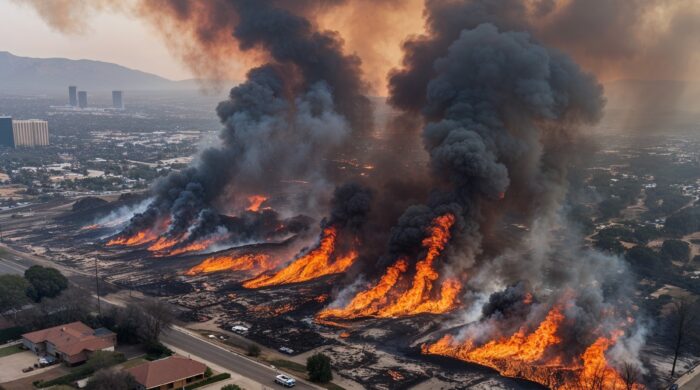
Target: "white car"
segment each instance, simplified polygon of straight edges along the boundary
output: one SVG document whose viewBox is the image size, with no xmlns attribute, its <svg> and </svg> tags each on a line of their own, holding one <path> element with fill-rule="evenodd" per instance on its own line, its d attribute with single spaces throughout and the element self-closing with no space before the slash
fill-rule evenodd
<svg viewBox="0 0 700 390">
<path fill-rule="evenodd" d="M 290 348 L 286 347 L 281 347 L 280 346 L 279 351 L 289 355 L 293 355 L 294 354 L 294 350 Z"/>
<path fill-rule="evenodd" d="M 231 328 L 232 331 L 239 334 L 243 334 L 247 333 L 249 329 L 243 326 L 237 325 Z"/>
<path fill-rule="evenodd" d="M 277 383 L 282 385 L 286 387 L 294 387 L 296 383 L 295 379 L 283 374 L 282 374 L 275 376 L 275 383 Z"/>
</svg>

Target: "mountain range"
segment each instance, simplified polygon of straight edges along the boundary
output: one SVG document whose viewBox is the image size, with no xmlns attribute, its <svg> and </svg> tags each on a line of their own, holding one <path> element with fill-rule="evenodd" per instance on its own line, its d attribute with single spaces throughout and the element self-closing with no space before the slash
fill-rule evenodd
<svg viewBox="0 0 700 390">
<path fill-rule="evenodd" d="M 0 51 L 0 91 L 21 92 L 36 92 L 47 93 L 66 90 L 69 85 L 76 85 L 80 90 L 97 91 L 122 90 L 138 91 L 153 90 L 179 90 L 198 89 L 198 84 L 196 80 L 173 81 L 154 74 L 145 72 L 106 62 L 82 59 L 76 60 L 61 58 L 36 58 L 16 56 L 6 51 Z"/>
</svg>

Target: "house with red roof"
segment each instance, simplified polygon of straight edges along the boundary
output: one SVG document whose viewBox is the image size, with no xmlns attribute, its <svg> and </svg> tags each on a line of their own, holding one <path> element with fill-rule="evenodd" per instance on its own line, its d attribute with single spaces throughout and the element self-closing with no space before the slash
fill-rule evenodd
<svg viewBox="0 0 700 390">
<path fill-rule="evenodd" d="M 166 358 L 145 363 L 125 370 L 132 375 L 141 386 L 139 390 L 181 389 L 191 383 L 204 379 L 207 366 L 202 363 L 192 359 L 179 356 L 171 356 Z"/>
<path fill-rule="evenodd" d="M 39 356 L 50 355 L 70 365 L 78 364 L 86 361 L 92 352 L 99 351 L 114 351 L 116 344 L 116 334 L 105 328 L 93 329 L 81 322 L 71 323 L 28 333 L 22 335 L 22 341 L 24 346 Z"/>
</svg>

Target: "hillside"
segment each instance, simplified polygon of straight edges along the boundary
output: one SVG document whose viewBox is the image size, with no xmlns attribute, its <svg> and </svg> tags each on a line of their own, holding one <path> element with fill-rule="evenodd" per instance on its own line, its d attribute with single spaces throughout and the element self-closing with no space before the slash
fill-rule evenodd
<svg viewBox="0 0 700 390">
<path fill-rule="evenodd" d="M 0 52 L 0 91 L 54 92 L 66 90 L 68 85 L 77 85 L 81 90 L 96 91 L 104 91 L 117 89 L 128 90 L 154 90 L 193 89 L 197 87 L 195 81 L 172 81 L 156 75 L 124 67 L 116 64 L 90 60 L 73 60 L 62 58 L 40 58 L 20 57 L 7 52 Z"/>
</svg>

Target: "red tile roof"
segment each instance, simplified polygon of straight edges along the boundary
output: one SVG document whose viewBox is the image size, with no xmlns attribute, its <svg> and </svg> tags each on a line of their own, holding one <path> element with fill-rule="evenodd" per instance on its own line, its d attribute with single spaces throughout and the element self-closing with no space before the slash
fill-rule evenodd
<svg viewBox="0 0 700 390">
<path fill-rule="evenodd" d="M 58 351 L 69 356 L 77 355 L 84 351 L 95 351 L 105 349 L 115 345 L 113 341 L 110 337 L 105 337 L 95 336 L 95 331 L 91 328 L 81 322 L 75 322 L 58 326 L 24 334 L 23 337 L 34 343 L 48 342 L 54 345 Z"/>
<path fill-rule="evenodd" d="M 191 359 L 178 356 L 172 356 L 167 358 L 150 362 L 127 369 L 126 371 L 133 375 L 136 380 L 147 389 L 167 384 L 199 375 L 203 375 L 207 368 L 205 364 Z"/>
</svg>

